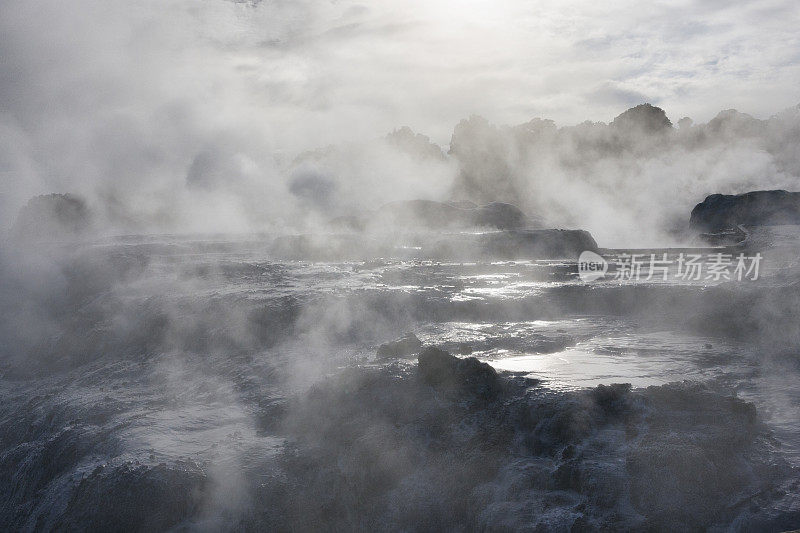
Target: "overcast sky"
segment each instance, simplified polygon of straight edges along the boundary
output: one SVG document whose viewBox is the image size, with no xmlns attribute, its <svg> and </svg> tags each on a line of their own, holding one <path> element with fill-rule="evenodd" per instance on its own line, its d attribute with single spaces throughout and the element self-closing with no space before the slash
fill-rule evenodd
<svg viewBox="0 0 800 533">
<path fill-rule="evenodd" d="M 704 123 L 722 109 L 734 108 L 764 118 L 800 101 L 800 4 L 795 0 L 754 1 L 600 2 L 593 0 L 383 0 L 378 2 L 289 0 L 233 2 L 222 0 L 26 0 L 0 0 L 0 165 L 3 205 L 16 204 L 18 198 L 101 180 L 136 183 L 147 176 L 184 170 L 199 147 L 224 143 L 242 145 L 270 154 L 292 154 L 325 144 L 376 137 L 405 124 L 446 146 L 457 120 L 478 113 L 497 123 L 518 124 L 540 116 L 566 126 L 587 120 L 607 122 L 627 108 L 646 101 L 663 107 L 674 122 L 685 115 Z"/>
<path fill-rule="evenodd" d="M 406 123 L 445 139 L 454 121 L 471 113 L 480 113 L 499 123 L 521 123 L 537 115 L 567 125 L 585 120 L 608 121 L 627 107 L 647 101 L 664 107 L 676 120 L 685 114 L 705 122 L 721 109 L 734 108 L 762 116 L 800 102 L 799 3 L 791 1 L 743 2 L 671 2 L 523 1 L 418 1 L 398 0 L 365 5 L 354 2 L 292 4 L 292 10 L 262 3 L 264 21 L 272 16 L 289 22 L 272 26 L 252 19 L 246 24 L 254 42 L 263 37 L 263 47 L 247 53 L 253 78 L 261 80 L 268 94 L 323 113 L 334 109 L 371 118 L 378 124 Z"/>
</svg>

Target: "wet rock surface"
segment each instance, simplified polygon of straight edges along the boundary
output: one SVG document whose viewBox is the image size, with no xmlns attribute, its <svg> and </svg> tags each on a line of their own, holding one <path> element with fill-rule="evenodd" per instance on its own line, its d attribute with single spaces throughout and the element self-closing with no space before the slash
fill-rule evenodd
<svg viewBox="0 0 800 533">
<path fill-rule="evenodd" d="M 491 366 L 472 357 L 461 359 L 452 355 L 445 351 L 435 347 L 428 347 L 419 354 L 419 371 L 422 381 L 436 388 L 453 394 L 468 395 L 480 399 L 491 399 L 497 397 L 500 393 L 502 388 L 496 372 Z"/>
<path fill-rule="evenodd" d="M 550 258 L 562 258 L 577 259 L 581 252 L 588 250 L 595 251 L 599 248 L 596 242 L 589 232 L 582 230 L 548 229 L 528 230 L 487 234 L 483 236 L 483 249 L 485 255 L 508 259 L 521 259 L 527 257 Z"/>
<path fill-rule="evenodd" d="M 418 371 L 397 366 L 343 374 L 290 403 L 284 419 L 284 429 L 291 438 L 281 467 L 293 481 L 278 491 L 274 486 L 262 493 L 262 501 L 273 507 L 278 527 L 327 530 L 373 528 L 411 530 L 516 530 L 533 531 L 660 530 L 753 529 L 778 530 L 791 526 L 800 516 L 763 512 L 777 500 L 791 501 L 799 480 L 771 451 L 770 438 L 750 405 L 726 391 L 695 383 L 679 383 L 637 390 L 624 383 L 571 392 L 552 392 L 514 375 L 498 375 L 468 359 L 458 359 L 434 347 L 421 352 Z M 503 385 L 489 401 L 474 402 L 490 384 Z M 293 500 L 311 512 L 297 513 Z"/>
<path fill-rule="evenodd" d="M 690 227 L 695 230 L 711 232 L 720 232 L 726 230 L 735 229 L 737 225 L 750 226 L 775 225 L 793 225 L 800 224 L 800 193 L 781 190 L 756 191 L 735 195 L 714 194 L 706 197 L 704 201 L 696 205 L 692 211 L 690 219 Z"/>
<path fill-rule="evenodd" d="M 416 353 L 424 346 L 417 336 L 412 333 L 408 333 L 397 340 L 382 344 L 378 347 L 376 355 L 380 358 L 400 357 L 410 355 Z"/>
<path fill-rule="evenodd" d="M 794 422 L 769 418 L 774 411 L 794 416 L 797 396 L 778 396 L 787 389 L 763 387 L 782 377 L 794 388 L 798 339 L 798 281 L 791 272 L 764 285 L 725 284 L 713 287 L 558 284 L 541 291 L 540 280 L 569 279 L 565 268 L 518 264 L 371 263 L 330 265 L 243 260 L 241 249 L 220 261 L 218 244 L 201 243 L 200 250 L 214 250 L 213 259 L 191 252 L 192 262 L 180 261 L 189 245 L 123 245 L 101 260 L 102 247 L 57 266 L 64 290 L 43 300 L 41 310 L 58 330 L 26 329 L 24 321 L 6 323 L 0 410 L 0 493 L 0 521 L 11 530 L 150 530 L 339 531 L 348 530 L 459 531 L 702 530 L 784 531 L 800 523 Z M 587 348 L 605 385 L 560 381 L 555 369 L 540 368 L 518 373 L 496 372 L 479 361 L 433 350 L 417 364 L 407 357 L 375 359 L 376 347 L 409 331 L 450 352 L 495 362 L 523 352 L 539 363 L 541 354 Z M 688 381 L 655 386 L 618 384 L 626 360 L 636 358 L 636 376 L 655 371 L 674 380 L 673 367 L 647 365 L 656 358 L 684 358 L 693 361 Z M 524 297 L 508 299 L 505 292 L 524 280 L 534 287 Z M 763 379 L 772 358 L 788 362 Z M 568 352 L 548 359 L 574 366 Z M 663 339 L 645 324 L 675 332 Z M 753 352 L 733 343 L 746 336 Z M 32 302 L 40 283 L 30 285 Z M 484 288 L 491 298 L 475 298 Z"/>
</svg>

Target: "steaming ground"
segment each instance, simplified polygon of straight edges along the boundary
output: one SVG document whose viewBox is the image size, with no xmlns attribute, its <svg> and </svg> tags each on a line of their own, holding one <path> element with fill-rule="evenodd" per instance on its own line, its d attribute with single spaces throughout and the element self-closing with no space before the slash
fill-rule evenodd
<svg viewBox="0 0 800 533">
<path fill-rule="evenodd" d="M 687 246 L 687 214 L 707 194 L 799 188 L 798 2 L 684 2 L 647 6 L 587 2 L 231 1 L 38 0 L 0 3 L 0 530 L 457 530 L 780 530 L 800 528 L 800 421 L 797 413 L 800 286 L 799 247 L 773 251 L 764 280 L 750 284 L 580 283 L 573 262 L 456 263 L 406 260 L 338 261 L 316 250 L 384 256 L 402 235 L 374 239 L 373 231 L 401 232 L 411 222 L 449 232 L 415 213 L 392 220 L 398 202 L 413 200 L 432 221 L 452 222 L 456 210 L 471 227 L 506 229 L 500 236 L 470 236 L 447 251 L 451 259 L 481 243 L 490 258 L 530 256 L 559 244 L 582 250 L 605 246 Z M 113 238 L 109 235 L 278 232 L 292 260 L 271 254 L 272 235 Z M 431 352 L 438 375 L 417 362 L 422 347 L 446 349 L 462 360 Z M 516 212 L 521 210 L 516 224 L 491 224 L 492 214 Z M 533 228 L 582 228 L 586 232 L 522 231 Z M 436 239 L 419 245 L 445 252 Z"/>
<path fill-rule="evenodd" d="M 800 284 L 790 253 L 768 255 L 762 281 L 710 284 L 579 282 L 575 263 L 552 261 L 461 263 L 385 260 L 328 263 L 275 260 L 262 239 L 214 238 L 131 237 L 75 246 L 45 245 L 2 259 L 2 378 L 0 382 L 0 520 L 13 530 L 67 529 L 104 530 L 222 529 L 297 531 L 343 529 L 549 531 L 608 529 L 777 531 L 800 527 L 800 368 L 797 357 Z M 489 362 L 500 374 L 483 392 L 434 385 L 418 370 L 416 353 L 378 348 L 411 332 L 424 344 Z"/>
</svg>

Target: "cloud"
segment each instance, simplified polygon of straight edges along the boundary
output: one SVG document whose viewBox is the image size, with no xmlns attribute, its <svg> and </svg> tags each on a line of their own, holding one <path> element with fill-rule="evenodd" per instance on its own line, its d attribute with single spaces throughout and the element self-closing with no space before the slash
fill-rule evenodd
<svg viewBox="0 0 800 533">
<path fill-rule="evenodd" d="M 331 144 L 372 142 L 400 125 L 408 125 L 446 147 L 454 124 L 476 112 L 496 123 L 519 124 L 538 116 L 569 125 L 588 119 L 607 121 L 640 99 L 660 104 L 673 116 L 708 120 L 721 108 L 737 108 L 760 117 L 796 103 L 800 69 L 797 61 L 799 6 L 789 1 L 730 3 L 689 1 L 642 6 L 629 0 L 611 5 L 583 0 L 526 2 L 388 0 L 369 4 L 353 1 L 279 0 L 270 2 L 77 0 L 67 5 L 53 0 L 0 3 L 0 154 L 2 225 L 33 193 L 74 192 L 93 198 L 121 199 L 142 230 L 152 216 L 175 224 L 196 223 L 194 196 L 208 192 L 187 189 L 186 176 L 211 162 L 209 154 L 226 154 L 217 167 L 240 173 L 216 223 L 224 229 L 241 229 L 285 214 L 288 178 L 283 169 L 300 152 Z M 244 201 L 240 192 L 251 186 Z"/>
</svg>

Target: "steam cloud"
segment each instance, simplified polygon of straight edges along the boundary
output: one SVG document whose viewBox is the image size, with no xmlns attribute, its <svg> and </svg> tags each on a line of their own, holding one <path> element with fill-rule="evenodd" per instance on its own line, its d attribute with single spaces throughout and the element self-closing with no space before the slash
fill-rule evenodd
<svg viewBox="0 0 800 533">
<path fill-rule="evenodd" d="M 800 338 L 796 248 L 789 248 L 787 266 L 751 287 L 572 285 L 568 265 L 464 264 L 378 261 L 326 264 L 273 261 L 266 239 L 174 239 L 149 233 L 341 231 L 330 220 L 405 199 L 514 203 L 545 226 L 589 229 L 601 246 L 663 246 L 688 242 L 688 213 L 708 194 L 800 186 L 797 2 L 688 2 L 678 5 L 578 1 L 390 0 L 365 5 L 354 1 L 101 0 L 0 2 L 0 231 L 10 236 L 0 244 L 0 478 L 12 480 L 1 494 L 0 521 L 15 529 L 142 527 L 148 529 L 484 528 L 791 529 L 798 524 L 798 475 L 774 443 L 797 447 L 796 347 Z M 410 332 L 450 352 L 530 351 L 537 355 L 592 345 L 590 355 L 628 357 L 635 350 L 646 367 L 659 349 L 691 362 L 698 381 L 639 388 L 616 384 L 579 391 L 549 389 L 520 374 L 498 374 L 479 364 L 497 385 L 497 402 L 446 394 L 419 377 L 413 359 L 375 357 L 379 347 Z M 26 241 L 38 208 L 59 201 L 74 233 L 118 235 L 78 245 Z M 731 382 L 760 405 L 737 398 Z M 666 328 L 671 337 L 650 346 Z"/>
<path fill-rule="evenodd" d="M 461 174 L 499 182 L 500 200 L 506 196 L 553 224 L 589 228 L 603 245 L 634 245 L 652 237 L 675 240 L 679 218 L 708 192 L 741 192 L 753 186 L 794 188 L 798 172 L 796 107 L 759 124 L 728 113 L 701 127 L 682 127 L 665 141 L 645 137 L 617 147 L 602 126 L 585 124 L 556 130 L 548 120 L 528 122 L 536 115 L 572 125 L 587 118 L 608 121 L 630 106 L 648 101 L 665 109 L 674 122 L 686 114 L 708 122 L 721 104 L 764 116 L 796 103 L 797 68 L 790 65 L 797 6 L 751 2 L 718 9 L 701 3 L 646 11 L 625 4 L 605 9 L 588 2 L 494 5 L 488 2 L 385 2 L 373 7 L 351 2 L 100 2 L 84 0 L 69 5 L 40 1 L 2 4 L 2 77 L 0 226 L 9 229 L 19 208 L 34 194 L 71 193 L 86 197 L 105 227 L 117 232 L 249 231 L 321 224 L 333 216 L 397 199 L 451 197 Z M 407 124 L 451 154 L 441 159 L 425 147 L 415 151 L 385 134 Z M 668 210 L 657 199 L 678 195 Z M 458 123 L 475 112 L 487 118 L 489 125 L 476 118 Z M 453 141 L 469 148 L 453 155 Z M 692 23 L 669 23 L 678 15 Z"/>
</svg>

